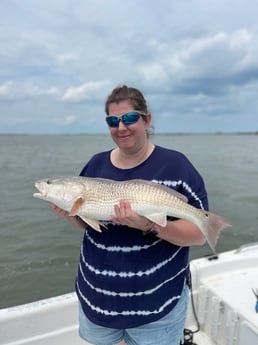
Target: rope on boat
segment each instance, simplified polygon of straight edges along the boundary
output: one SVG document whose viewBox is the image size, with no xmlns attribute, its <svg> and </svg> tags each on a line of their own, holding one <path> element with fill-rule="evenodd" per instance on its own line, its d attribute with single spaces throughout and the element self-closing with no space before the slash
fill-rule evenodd
<svg viewBox="0 0 258 345">
<path fill-rule="evenodd" d="M 191 273 L 189 270 L 190 280 L 190 284 L 189 284 L 191 300 L 192 308 L 193 313 L 195 321 L 196 321 L 197 329 L 193 331 L 189 329 L 184 329 L 184 337 L 183 342 L 180 343 L 180 345 L 199 345 L 193 342 L 194 334 L 200 331 L 200 324 L 197 315 L 194 302 L 192 286 L 191 279 Z"/>
</svg>

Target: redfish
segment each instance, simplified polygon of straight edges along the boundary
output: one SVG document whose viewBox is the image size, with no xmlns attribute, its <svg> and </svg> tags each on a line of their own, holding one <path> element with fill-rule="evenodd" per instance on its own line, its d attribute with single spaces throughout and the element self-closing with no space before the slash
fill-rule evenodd
<svg viewBox="0 0 258 345">
<path fill-rule="evenodd" d="M 51 179 L 45 179 L 35 182 L 35 187 L 40 191 L 32 196 L 48 201 L 69 212 L 70 216 L 78 215 L 89 225 L 97 231 L 101 231 L 100 227 L 101 221 L 108 221 L 114 214 L 114 205 L 118 204 L 121 199 L 129 202 L 133 210 L 138 214 L 163 227 L 167 225 L 167 217 L 173 217 L 185 219 L 193 223 L 198 227 L 205 237 L 212 250 L 215 252 L 215 247 L 221 230 L 232 225 L 228 221 L 221 217 L 204 210 L 191 206 L 185 196 L 167 187 L 154 182 L 137 179 L 126 181 L 117 181 L 99 178 L 79 177 L 63 177 Z"/>
</svg>

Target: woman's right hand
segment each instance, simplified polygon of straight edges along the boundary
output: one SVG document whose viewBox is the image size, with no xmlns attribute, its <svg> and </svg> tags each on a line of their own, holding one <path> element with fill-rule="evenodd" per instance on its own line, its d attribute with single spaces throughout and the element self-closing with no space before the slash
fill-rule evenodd
<svg viewBox="0 0 258 345">
<path fill-rule="evenodd" d="M 69 212 L 62 209 L 55 205 L 56 204 L 50 203 L 50 206 L 54 214 L 55 214 L 60 217 L 67 218 L 69 217 Z"/>
<path fill-rule="evenodd" d="M 87 225 L 80 217 L 76 216 L 70 216 L 68 211 L 66 211 L 60 208 L 54 204 L 52 203 L 50 203 L 50 206 L 54 214 L 60 217 L 67 219 L 71 224 L 75 225 L 80 228 L 84 230 Z"/>
</svg>

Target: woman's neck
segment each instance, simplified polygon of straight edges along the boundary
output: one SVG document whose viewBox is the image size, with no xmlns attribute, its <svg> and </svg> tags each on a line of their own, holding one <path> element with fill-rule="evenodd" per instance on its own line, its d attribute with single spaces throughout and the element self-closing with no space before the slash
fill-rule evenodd
<svg viewBox="0 0 258 345">
<path fill-rule="evenodd" d="M 129 169 L 135 167 L 143 162 L 150 156 L 154 149 L 154 145 L 151 143 L 147 141 L 146 144 L 139 149 L 137 150 L 128 150 L 126 151 L 119 148 L 114 149 L 111 153 L 111 161 L 113 165 L 119 168 L 124 169 Z"/>
</svg>

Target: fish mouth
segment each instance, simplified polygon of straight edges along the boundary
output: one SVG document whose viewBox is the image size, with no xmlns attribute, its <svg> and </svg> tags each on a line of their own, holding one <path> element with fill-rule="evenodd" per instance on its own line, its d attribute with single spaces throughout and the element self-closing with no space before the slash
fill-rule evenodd
<svg viewBox="0 0 258 345">
<path fill-rule="evenodd" d="M 35 193 L 33 193 L 33 197 L 38 198 L 42 198 L 43 196 L 41 193 L 37 192 Z"/>
<path fill-rule="evenodd" d="M 33 197 L 41 199 L 46 199 L 47 194 L 40 192 L 35 192 L 34 194 L 33 192 Z"/>
<path fill-rule="evenodd" d="M 33 197 L 38 198 L 42 198 L 46 197 L 46 193 L 45 193 L 42 191 L 38 182 L 37 183 L 36 181 L 35 186 L 38 191 L 34 193 L 33 192 Z"/>
<path fill-rule="evenodd" d="M 40 181 L 36 181 L 34 185 L 37 190 L 37 192 L 33 193 L 33 197 L 37 198 L 41 198 L 44 197 L 44 193 L 42 191 L 40 187 Z"/>
</svg>

